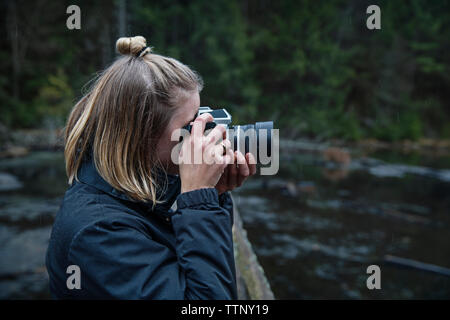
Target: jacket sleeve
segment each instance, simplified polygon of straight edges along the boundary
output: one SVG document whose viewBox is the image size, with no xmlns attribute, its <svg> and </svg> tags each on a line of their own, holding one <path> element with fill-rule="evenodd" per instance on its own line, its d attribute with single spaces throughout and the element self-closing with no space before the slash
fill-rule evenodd
<svg viewBox="0 0 450 320">
<path fill-rule="evenodd" d="M 213 189 L 201 189 L 179 195 L 177 212 L 171 219 L 176 238 L 176 254 L 166 246 L 152 239 L 132 216 L 125 221 L 121 219 L 111 223 L 111 219 L 100 221 L 81 230 L 72 241 L 69 252 L 69 260 L 80 267 L 81 275 L 81 290 L 70 290 L 76 298 L 161 299 L 237 299 L 232 236 L 229 212 L 219 206 L 217 191 Z"/>
<path fill-rule="evenodd" d="M 233 227 L 234 221 L 234 216 L 233 205 L 233 201 L 231 197 L 230 192 L 225 192 L 220 195 L 219 196 L 219 203 L 222 208 L 228 211 L 231 219 L 231 224 Z"/>
<path fill-rule="evenodd" d="M 219 197 L 215 188 L 197 190 L 181 194 L 177 200 L 177 213 L 172 217 L 172 221 L 177 241 L 177 253 L 180 265 L 185 275 L 186 283 L 186 299 L 237 299 L 236 279 L 232 232 L 232 221 L 230 217 L 231 212 L 219 206 Z"/>
</svg>

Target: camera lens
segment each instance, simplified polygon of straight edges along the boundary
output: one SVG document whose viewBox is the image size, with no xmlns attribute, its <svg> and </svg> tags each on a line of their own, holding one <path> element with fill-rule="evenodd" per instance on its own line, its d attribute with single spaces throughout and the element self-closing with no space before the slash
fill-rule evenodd
<svg viewBox="0 0 450 320">
<path fill-rule="evenodd" d="M 243 154 L 252 153 L 258 164 L 268 164 L 272 159 L 272 137 L 273 121 L 268 121 L 266 122 L 257 122 L 254 124 L 238 125 L 227 128 L 227 139 L 229 139 L 235 152 L 238 150 Z M 205 131 L 207 131 L 214 128 L 217 124 L 213 122 L 206 123 Z M 188 125 L 182 128 L 191 132 L 192 126 Z M 184 137 L 180 137 L 180 143 Z"/>
<path fill-rule="evenodd" d="M 254 124 L 238 125 L 231 127 L 228 133 L 228 138 L 232 143 L 234 150 L 240 150 L 244 155 L 249 152 L 253 154 L 257 162 L 267 164 L 271 159 L 272 137 L 273 121 L 269 121 L 267 122 L 257 122 Z"/>
</svg>

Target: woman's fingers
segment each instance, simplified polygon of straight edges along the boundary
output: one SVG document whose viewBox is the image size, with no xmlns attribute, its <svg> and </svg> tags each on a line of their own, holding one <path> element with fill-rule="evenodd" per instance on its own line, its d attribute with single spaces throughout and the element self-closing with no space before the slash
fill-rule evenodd
<svg viewBox="0 0 450 320">
<path fill-rule="evenodd" d="M 191 136 L 191 142 L 194 146 L 194 151 L 197 152 L 202 149 L 205 127 L 207 122 L 209 122 L 213 121 L 213 119 L 212 115 L 208 113 L 204 113 L 196 118 L 192 127 Z"/>
<path fill-rule="evenodd" d="M 215 164 L 224 165 L 225 163 L 227 164 L 231 163 L 224 157 L 228 154 L 232 162 L 234 161 L 233 152 L 231 149 L 231 144 L 229 140 L 225 140 L 218 144 L 211 144 L 207 145 L 205 150 L 204 157 L 205 162 L 210 165 Z"/>
<path fill-rule="evenodd" d="M 242 184 L 250 174 L 250 170 L 247 164 L 246 160 L 244 156 L 241 152 L 237 151 L 236 154 L 237 159 L 237 163 L 239 167 L 239 173 L 237 181 L 237 186 L 241 186 Z"/>
<path fill-rule="evenodd" d="M 243 182 L 250 176 L 256 174 L 256 162 L 254 157 L 251 153 L 247 153 L 244 158 L 243 153 L 237 152 L 233 152 L 230 147 L 227 154 L 229 154 L 235 158 L 232 163 L 227 166 L 220 179 L 216 187 L 221 192 L 230 191 L 242 185 Z"/>
<path fill-rule="evenodd" d="M 215 144 L 219 141 L 223 140 L 224 138 L 224 133 L 226 132 L 226 128 L 222 125 L 216 125 L 210 132 L 207 136 L 208 142 L 208 144 L 212 143 Z"/>
<path fill-rule="evenodd" d="M 228 172 L 227 168 L 225 168 L 223 173 L 216 186 L 217 191 L 218 189 L 219 194 L 224 193 L 222 192 L 228 191 L 227 187 L 228 177 Z"/>
<path fill-rule="evenodd" d="M 232 165 L 235 160 L 234 153 L 232 149 L 231 148 L 231 142 L 230 144 L 229 140 L 225 140 L 222 142 L 225 146 L 225 153 L 223 156 L 224 161 L 222 164 L 222 169 L 225 171 L 228 171 L 227 169 L 230 165 Z M 222 145 L 220 145 L 222 149 L 222 153 L 224 149 Z M 227 172 L 227 176 L 228 174 L 228 172 Z"/>
<path fill-rule="evenodd" d="M 238 173 L 238 169 L 235 162 L 237 162 L 238 161 L 234 161 L 234 162 L 230 164 L 228 170 L 229 170 L 228 177 L 228 186 L 229 190 L 233 190 L 237 185 L 238 177 L 237 178 Z M 237 155 L 235 151 L 234 154 L 235 160 L 237 160 Z"/>
<path fill-rule="evenodd" d="M 246 154 L 246 158 L 249 168 L 250 172 L 250 176 L 255 174 L 256 172 L 256 162 L 255 158 L 252 153 L 248 153 Z"/>
<path fill-rule="evenodd" d="M 243 181 L 248 177 L 249 173 L 249 169 L 245 159 L 241 152 L 237 151 L 234 153 L 236 161 L 230 165 L 229 170 L 228 183 L 230 191 L 231 190 L 238 186 L 242 185 Z"/>
<path fill-rule="evenodd" d="M 256 174 L 256 162 L 254 157 L 250 152 L 245 155 L 238 151 L 234 152 L 231 146 L 231 142 L 223 137 L 226 131 L 225 126 L 217 125 L 206 137 L 204 134 L 206 123 L 212 120 L 211 114 L 203 114 L 196 119 L 193 123 L 189 146 L 194 147 L 188 152 L 184 152 L 189 149 L 183 150 L 182 154 L 188 153 L 192 155 L 199 153 L 207 163 L 197 163 L 201 166 L 194 167 L 198 172 L 190 177 L 185 179 L 189 180 L 202 177 L 209 177 L 208 180 L 215 179 L 215 187 L 221 192 L 235 189 L 237 187 L 241 186 L 244 181 L 251 175 Z M 188 190 L 189 186 L 184 189 Z"/>
</svg>

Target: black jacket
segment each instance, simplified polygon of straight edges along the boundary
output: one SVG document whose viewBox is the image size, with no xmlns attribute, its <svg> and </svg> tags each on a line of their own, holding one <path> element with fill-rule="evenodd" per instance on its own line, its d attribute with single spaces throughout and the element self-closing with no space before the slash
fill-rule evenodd
<svg viewBox="0 0 450 320">
<path fill-rule="evenodd" d="M 167 189 L 161 191 L 166 201 L 152 209 L 152 204 L 129 200 L 126 195 L 113 188 L 98 174 L 92 161 L 85 160 L 78 173 L 79 182 L 75 181 L 68 189 L 54 223 L 46 258 L 51 293 L 54 298 L 77 299 L 237 299 L 236 280 L 232 236 L 233 212 L 231 196 L 227 193 L 218 196 L 216 189 L 202 189 L 180 194 L 180 180 L 178 176 L 168 175 Z M 80 268 L 81 289 L 69 289 L 66 283 L 73 271 L 66 271 L 69 265 L 76 265 Z M 174 212 L 171 207 L 176 200 L 177 208 Z"/>
</svg>

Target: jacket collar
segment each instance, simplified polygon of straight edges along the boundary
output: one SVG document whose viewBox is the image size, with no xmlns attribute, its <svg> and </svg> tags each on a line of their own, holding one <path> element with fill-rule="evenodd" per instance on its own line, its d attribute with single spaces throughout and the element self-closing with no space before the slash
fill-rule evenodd
<svg viewBox="0 0 450 320">
<path fill-rule="evenodd" d="M 83 161 L 79 169 L 77 176 L 79 181 L 85 184 L 87 184 L 104 192 L 116 198 L 134 203 L 144 207 L 145 211 L 155 213 L 166 221 L 170 221 L 170 218 L 174 213 L 171 208 L 177 197 L 180 193 L 181 187 L 181 181 L 179 175 L 165 174 L 162 170 L 158 170 L 155 177 L 160 187 L 157 190 L 157 199 L 163 202 L 156 204 L 154 208 L 152 201 L 147 202 L 138 201 L 130 198 L 124 193 L 114 188 L 99 175 L 92 158 L 89 154 Z"/>
</svg>

